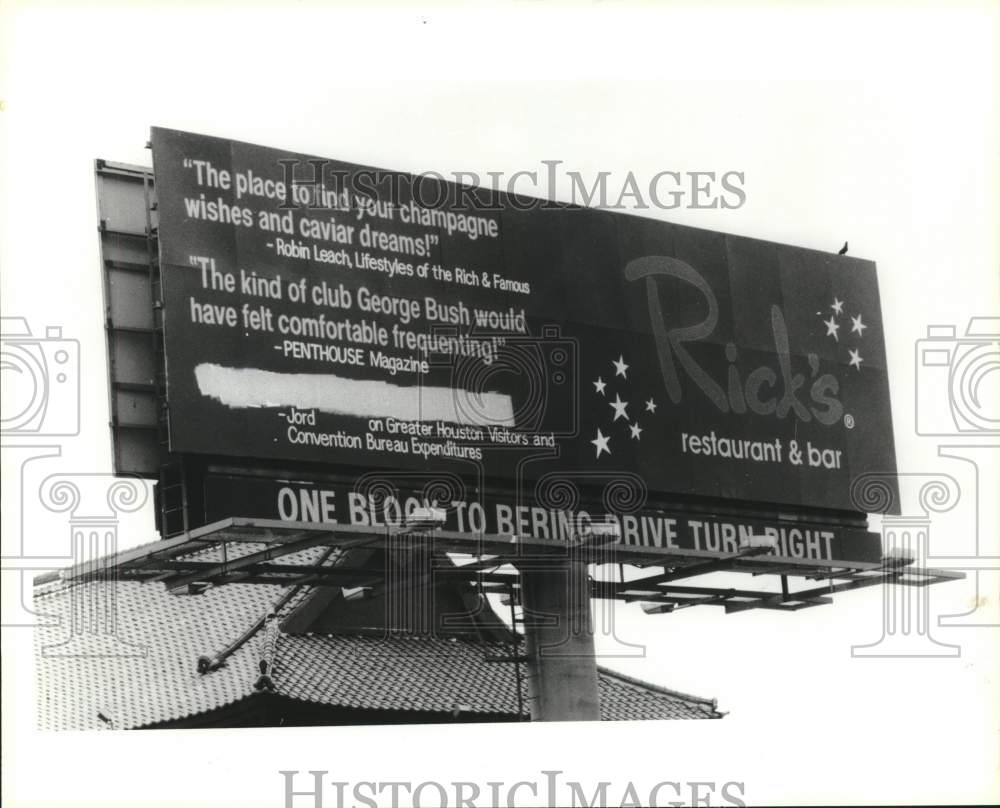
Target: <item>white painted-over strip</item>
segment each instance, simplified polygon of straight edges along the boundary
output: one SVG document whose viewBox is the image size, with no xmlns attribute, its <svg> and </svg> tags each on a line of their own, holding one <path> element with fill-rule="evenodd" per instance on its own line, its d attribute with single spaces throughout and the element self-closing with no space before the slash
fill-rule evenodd
<svg viewBox="0 0 1000 808">
<path fill-rule="evenodd" d="M 293 407 L 304 410 L 315 409 L 325 413 L 370 418 L 393 418 L 409 421 L 440 421 L 475 426 L 514 426 L 513 403 L 509 395 L 493 392 L 478 393 L 458 388 L 427 386 L 402 386 L 383 381 L 351 379 L 332 374 L 282 373 L 251 368 L 232 368 L 205 362 L 194 369 L 200 393 L 232 408 Z"/>
</svg>

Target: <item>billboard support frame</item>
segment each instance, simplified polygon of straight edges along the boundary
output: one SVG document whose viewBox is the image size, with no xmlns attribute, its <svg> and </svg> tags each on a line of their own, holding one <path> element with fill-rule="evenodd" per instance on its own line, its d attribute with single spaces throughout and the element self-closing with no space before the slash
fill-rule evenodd
<svg viewBox="0 0 1000 808">
<path fill-rule="evenodd" d="M 887 555 L 880 563 L 800 560 L 765 555 L 723 554 L 677 548 L 651 548 L 616 544 L 597 548 L 551 540 L 444 530 L 379 530 L 361 526 L 232 517 L 104 560 L 71 567 L 63 573 L 64 580 L 85 581 L 114 568 L 121 579 L 169 581 L 176 576 L 174 589 L 193 581 L 218 585 L 234 582 L 287 585 L 304 575 L 315 579 L 315 585 L 347 585 L 370 581 L 371 571 L 347 572 L 307 564 L 277 565 L 268 562 L 309 546 L 327 546 L 344 550 L 431 538 L 438 552 L 471 555 L 477 563 L 434 571 L 443 576 L 466 578 L 472 585 L 497 584 L 520 588 L 518 569 L 530 565 L 546 565 L 561 557 L 589 564 L 608 564 L 642 568 L 661 566 L 669 578 L 659 582 L 660 575 L 632 580 L 589 580 L 589 597 L 634 602 L 721 605 L 730 613 L 754 609 L 790 611 L 828 603 L 834 594 L 883 583 L 919 587 L 965 578 L 964 572 L 915 566 L 912 560 Z M 683 586 L 672 581 L 703 576 L 709 563 L 713 572 L 790 576 L 827 581 L 827 585 L 792 592 L 784 582 L 781 592 L 695 584 Z M 184 561 L 184 557 L 217 544 L 266 544 L 240 564 L 240 559 L 212 562 Z M 484 568 L 514 566 L 515 572 L 484 572 Z"/>
</svg>

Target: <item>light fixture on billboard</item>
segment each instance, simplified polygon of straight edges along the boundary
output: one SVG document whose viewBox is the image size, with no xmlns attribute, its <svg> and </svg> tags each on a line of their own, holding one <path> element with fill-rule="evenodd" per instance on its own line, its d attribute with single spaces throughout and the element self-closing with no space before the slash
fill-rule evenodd
<svg viewBox="0 0 1000 808">
<path fill-rule="evenodd" d="M 513 605 L 517 606 L 521 605 L 519 590 L 513 590 L 513 592 L 506 592 L 500 596 L 500 601 L 503 606 L 509 606 Z"/>
<path fill-rule="evenodd" d="M 438 528 L 445 524 L 446 518 L 446 513 L 445 509 L 433 507 L 418 507 L 406 516 L 405 523 L 406 528 L 411 530 L 424 529 L 431 529 Z"/>
<path fill-rule="evenodd" d="M 619 523 L 607 516 L 604 521 L 594 522 L 589 523 L 581 532 L 578 537 L 581 544 L 590 547 L 600 547 L 619 542 L 621 538 L 621 529 Z"/>
<path fill-rule="evenodd" d="M 676 607 L 675 604 L 670 603 L 652 602 L 641 602 L 641 608 L 645 614 L 654 614 L 669 613 L 674 611 Z"/>
<path fill-rule="evenodd" d="M 342 587 L 341 592 L 342 596 L 345 601 L 356 601 L 366 599 L 372 597 L 372 591 L 371 587 L 360 586 L 358 587 Z"/>
<path fill-rule="evenodd" d="M 910 549 L 899 547 L 892 547 L 883 557 L 883 565 L 890 567 L 907 566 L 913 563 L 916 559 L 915 555 Z"/>
<path fill-rule="evenodd" d="M 774 550 L 777 546 L 777 537 L 764 534 L 758 534 L 754 535 L 744 536 L 740 538 L 740 553 L 749 554 L 763 553 L 770 550 Z"/>
</svg>

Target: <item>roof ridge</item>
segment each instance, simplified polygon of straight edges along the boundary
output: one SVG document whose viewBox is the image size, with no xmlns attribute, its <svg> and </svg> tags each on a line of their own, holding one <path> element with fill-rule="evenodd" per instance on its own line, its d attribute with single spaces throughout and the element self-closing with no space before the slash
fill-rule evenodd
<svg viewBox="0 0 1000 808">
<path fill-rule="evenodd" d="M 438 643 L 453 645 L 461 644 L 477 648 L 510 648 L 512 643 L 499 640 L 480 639 L 468 636 L 439 636 L 429 633 L 402 631 L 389 631 L 384 629 L 369 628 L 363 629 L 293 632 L 281 630 L 281 635 L 285 637 L 340 638 L 378 642 L 389 640 L 397 640 L 409 642 Z M 518 645 L 524 645 L 523 641 Z"/>
<path fill-rule="evenodd" d="M 717 710 L 717 699 L 713 698 L 709 699 L 662 686 L 657 684 L 636 678 L 603 666 L 597 666 L 598 672 L 642 688 L 655 691 L 698 704 L 709 705 L 713 710 Z"/>
</svg>

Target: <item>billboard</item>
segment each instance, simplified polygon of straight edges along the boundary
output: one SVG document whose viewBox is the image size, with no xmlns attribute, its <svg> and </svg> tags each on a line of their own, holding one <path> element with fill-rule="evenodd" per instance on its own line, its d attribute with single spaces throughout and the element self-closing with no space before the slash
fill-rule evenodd
<svg viewBox="0 0 1000 808">
<path fill-rule="evenodd" d="M 884 339 L 875 266 L 867 261 L 600 210 L 559 205 L 211 137 L 154 128 L 152 142 L 158 203 L 170 450 L 370 469 L 437 469 L 500 485 L 557 471 L 639 474 L 650 491 L 669 497 L 707 497 L 804 507 L 851 509 L 850 481 L 863 472 L 895 470 Z"/>
</svg>

